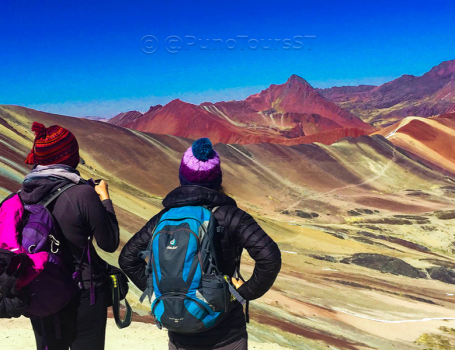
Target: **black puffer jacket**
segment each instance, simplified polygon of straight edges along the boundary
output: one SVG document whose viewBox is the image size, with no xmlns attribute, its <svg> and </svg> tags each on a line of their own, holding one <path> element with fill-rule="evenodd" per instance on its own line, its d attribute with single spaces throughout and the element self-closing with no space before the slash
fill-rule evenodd
<svg viewBox="0 0 455 350">
<path fill-rule="evenodd" d="M 238 291 L 246 300 L 254 300 L 264 295 L 272 286 L 281 268 L 281 253 L 276 243 L 267 235 L 250 215 L 239 209 L 233 199 L 219 192 L 200 186 L 182 186 L 171 192 L 163 201 L 164 210 L 151 219 L 124 247 L 119 259 L 120 266 L 135 285 L 142 290 L 146 290 L 146 262 L 137 255 L 146 249 L 155 228 L 164 212 L 171 208 L 186 206 L 206 206 L 210 209 L 220 207 L 215 213 L 217 220 L 225 226 L 225 232 L 221 240 L 222 250 L 222 272 L 232 277 L 236 267 L 235 263 L 237 255 L 245 248 L 256 263 L 252 277 Z M 193 334 L 184 334 L 169 332 L 170 339 L 175 344 L 186 349 L 211 349 L 221 347 L 236 341 L 246 336 L 246 325 L 242 307 L 239 302 L 222 323 L 209 331 Z"/>
<path fill-rule="evenodd" d="M 17 318 L 23 315 L 22 314 L 23 310 L 27 308 L 29 303 L 28 301 L 28 297 L 26 293 L 24 293 L 22 298 L 21 296 L 7 297 L 1 294 L 0 295 L 0 318 Z"/>
</svg>

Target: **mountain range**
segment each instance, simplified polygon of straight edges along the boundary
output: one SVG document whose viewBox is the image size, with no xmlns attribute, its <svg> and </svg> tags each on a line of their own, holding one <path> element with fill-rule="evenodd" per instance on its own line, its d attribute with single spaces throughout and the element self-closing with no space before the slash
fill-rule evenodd
<svg viewBox="0 0 455 350">
<path fill-rule="evenodd" d="M 330 144 L 343 137 L 365 135 L 373 132 L 374 128 L 322 96 L 307 82 L 303 79 L 293 74 L 284 85 L 272 85 L 268 88 L 241 101 L 232 101 L 212 103 L 207 102 L 199 105 L 190 104 L 177 99 L 170 102 L 164 106 L 159 105 L 151 107 L 149 111 L 143 114 L 137 111 L 122 113 L 111 119 L 108 123 L 145 132 L 171 135 L 193 139 L 208 136 L 214 143 L 243 144 L 269 142 L 289 145 L 316 142 Z"/>
<path fill-rule="evenodd" d="M 421 76 L 404 75 L 397 79 L 379 86 L 367 85 L 336 87 L 325 89 L 314 89 L 305 79 L 293 74 L 284 84 L 274 85 L 241 101 L 225 101 L 213 103 L 207 102 L 197 105 L 176 99 L 163 106 L 159 105 L 153 106 L 145 113 L 133 111 L 118 114 L 108 122 L 112 124 L 145 132 L 171 135 L 193 139 L 208 136 L 216 143 L 239 144 L 260 143 L 264 142 L 292 145 L 316 142 L 330 144 L 344 137 L 350 136 L 355 137 L 372 133 L 377 129 L 389 126 L 409 116 L 430 117 L 455 111 L 455 59 L 440 64 Z"/>
<path fill-rule="evenodd" d="M 455 60 L 443 62 L 421 76 L 405 75 L 379 86 L 366 85 L 337 87 L 316 90 L 322 95 L 363 120 L 377 127 L 388 126 L 408 116 L 430 117 L 455 111 Z"/>
</svg>

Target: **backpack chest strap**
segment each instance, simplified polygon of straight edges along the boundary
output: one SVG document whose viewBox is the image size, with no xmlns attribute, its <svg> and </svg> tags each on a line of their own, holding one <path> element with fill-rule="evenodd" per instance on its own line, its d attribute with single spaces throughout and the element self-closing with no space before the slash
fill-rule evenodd
<svg viewBox="0 0 455 350">
<path fill-rule="evenodd" d="M 152 240 L 149 242 L 146 250 L 139 253 L 139 257 L 143 259 L 149 258 L 148 259 L 146 270 L 147 281 L 146 288 L 139 300 L 141 304 L 145 299 L 147 297 L 148 297 L 150 304 L 154 291 L 153 281 L 152 264 L 153 257 L 152 254 Z"/>
</svg>

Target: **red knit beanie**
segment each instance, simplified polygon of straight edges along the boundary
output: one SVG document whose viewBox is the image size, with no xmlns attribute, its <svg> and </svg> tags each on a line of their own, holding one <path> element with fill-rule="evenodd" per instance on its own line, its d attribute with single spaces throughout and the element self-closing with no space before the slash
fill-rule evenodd
<svg viewBox="0 0 455 350">
<path fill-rule="evenodd" d="M 57 125 L 54 125 L 47 128 L 42 124 L 34 122 L 32 126 L 32 131 L 36 134 L 31 153 L 26 157 L 25 164 L 53 165 L 51 164 L 64 164 L 76 168 L 79 163 L 79 148 L 78 143 L 74 135 L 68 130 Z"/>
</svg>

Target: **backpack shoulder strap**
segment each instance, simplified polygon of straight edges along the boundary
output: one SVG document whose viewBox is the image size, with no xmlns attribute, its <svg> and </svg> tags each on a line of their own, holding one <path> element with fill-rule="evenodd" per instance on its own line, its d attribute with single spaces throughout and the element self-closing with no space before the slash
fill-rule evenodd
<svg viewBox="0 0 455 350">
<path fill-rule="evenodd" d="M 166 208 L 159 213 L 159 217 L 153 229 L 149 242 L 145 251 L 139 252 L 138 257 L 142 259 L 148 259 L 146 267 L 145 273 L 147 277 L 146 284 L 146 288 L 138 301 L 142 304 L 146 297 L 148 297 L 149 302 L 152 303 L 152 297 L 154 293 L 153 276 L 153 256 L 152 245 L 154 234 L 157 228 L 161 222 L 164 214 L 171 209 Z"/>
<path fill-rule="evenodd" d="M 224 218 L 225 217 L 217 216 L 216 217 L 216 212 L 221 208 L 220 206 L 216 206 L 211 210 L 212 214 L 215 218 L 218 224 L 216 228 L 217 232 L 222 233 L 224 232 L 226 228 L 226 224 Z"/>
<path fill-rule="evenodd" d="M 51 193 L 38 203 L 44 207 L 46 207 L 48 206 L 62 194 L 67 190 L 72 187 L 76 186 L 78 184 L 73 183 L 69 183 L 59 188 Z"/>
<path fill-rule="evenodd" d="M 86 257 L 87 261 L 90 267 L 90 305 L 93 306 L 96 300 L 95 297 L 95 285 L 93 279 L 93 271 L 91 255 L 90 251 L 90 247 L 92 244 L 93 237 L 89 236 L 83 249 L 81 257 L 77 265 L 76 270 L 73 274 L 73 279 L 77 282 L 79 289 L 83 289 L 82 274 L 84 268 L 83 264 Z"/>
</svg>

